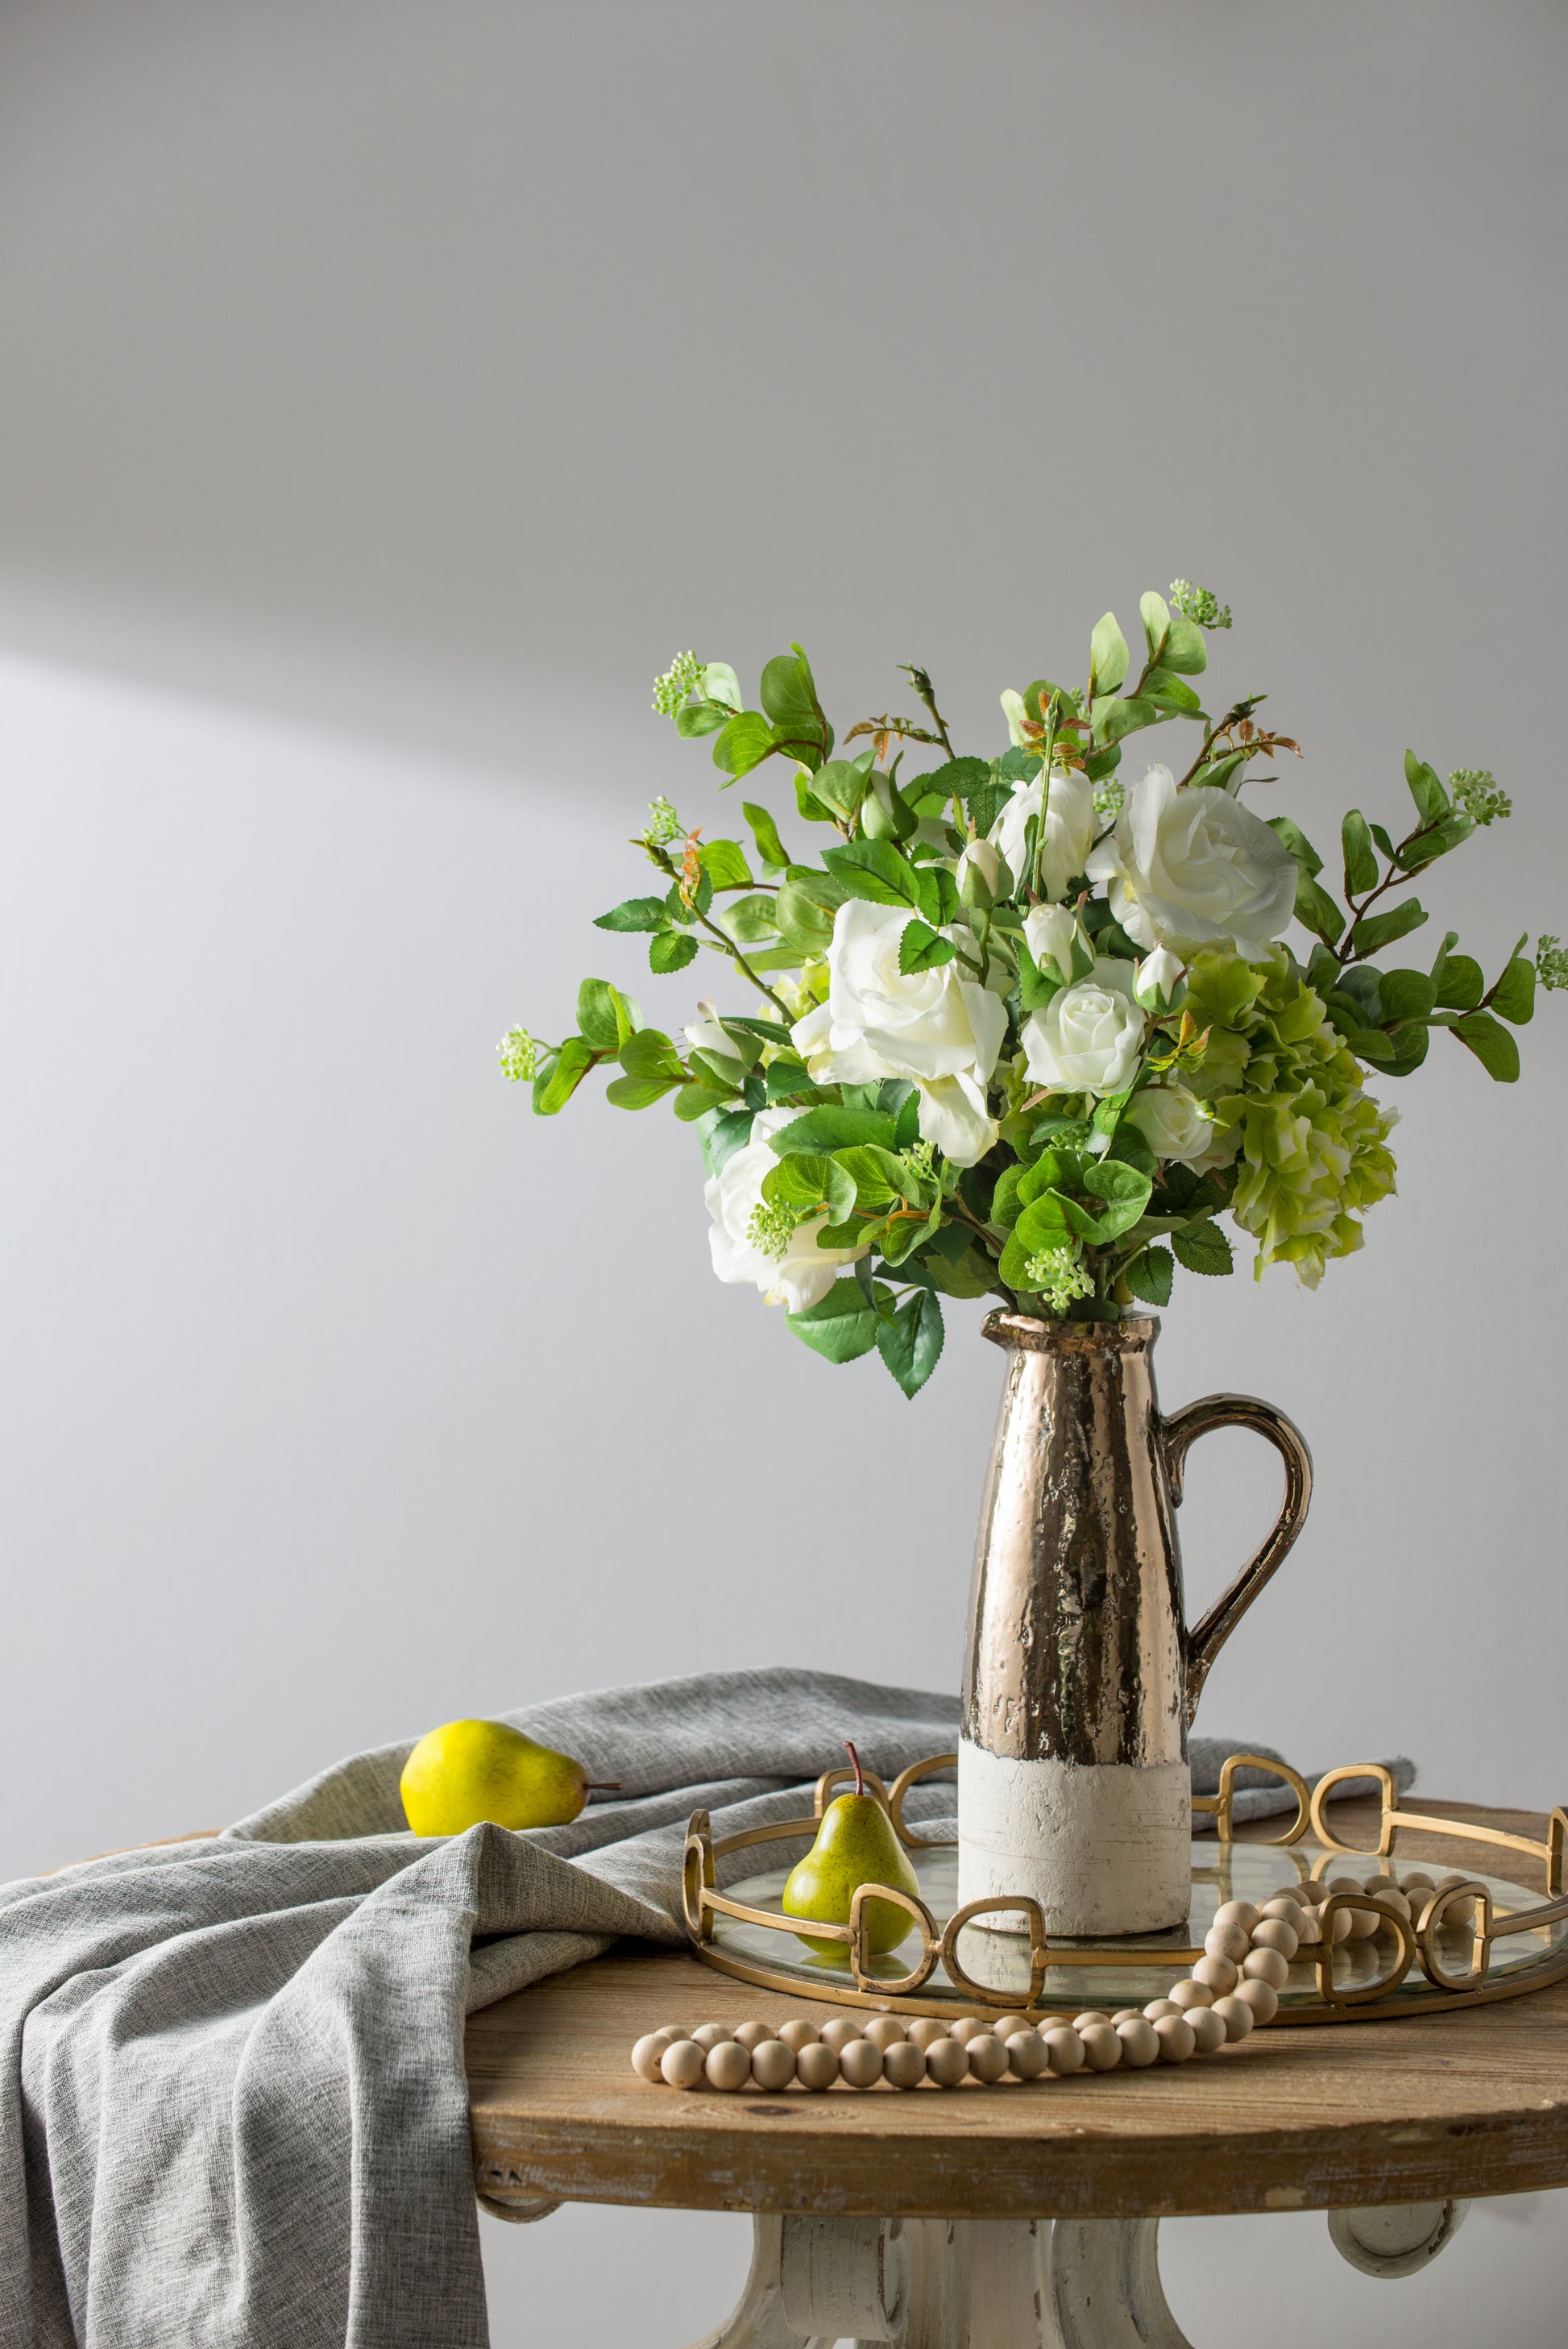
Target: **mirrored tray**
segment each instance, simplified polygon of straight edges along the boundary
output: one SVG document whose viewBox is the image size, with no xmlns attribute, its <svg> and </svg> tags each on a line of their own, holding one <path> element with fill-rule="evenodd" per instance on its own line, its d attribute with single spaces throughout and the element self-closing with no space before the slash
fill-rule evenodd
<svg viewBox="0 0 1568 2349">
<path fill-rule="evenodd" d="M 1296 1775 L 1258 1757 L 1234 1756 L 1221 1791 L 1199 1806 L 1219 1813 L 1220 1836 L 1191 1844 L 1191 1903 L 1185 1930 L 1097 1944 L 1047 1939 L 1037 1912 L 993 1913 L 972 1924 L 958 1911 L 957 1850 L 903 1821 L 903 1797 L 912 1783 L 952 1761 L 939 1756 L 905 1773 L 890 1792 L 874 1781 L 919 1878 L 919 1901 L 892 1893 L 910 1912 L 910 1933 L 897 1951 L 877 1957 L 853 1926 L 836 1930 L 841 1946 L 828 1955 L 808 1950 L 779 1907 L 788 1873 L 843 1773 L 830 1771 L 819 1784 L 813 1817 L 717 1840 L 700 1812 L 688 1829 L 684 1881 L 686 1921 L 694 1953 L 719 1971 L 798 1996 L 914 2013 L 1079 2011 L 1144 2003 L 1165 1995 L 1199 1956 L 1216 1909 L 1231 1899 L 1261 1903 L 1291 1883 L 1399 1873 L 1399 1828 L 1514 1848 L 1545 1863 L 1547 1899 L 1502 1874 L 1466 1874 L 1459 1909 L 1474 1901 L 1473 1921 L 1459 1922 L 1440 1901 L 1417 1930 L 1390 1911 L 1377 1937 L 1301 1952 L 1280 1995 L 1279 2023 L 1381 2019 L 1517 1995 L 1568 1974 L 1568 1901 L 1561 1892 L 1568 1815 L 1554 1811 L 1544 1843 L 1425 1813 L 1401 1814 L 1393 1779 L 1374 1764 L 1332 1772 L 1312 1797 Z M 1284 1775 L 1297 1792 L 1297 1818 L 1273 1842 L 1231 1839 L 1230 1778 L 1247 1764 Z M 1356 1775 L 1379 1783 L 1385 1801 L 1377 1849 L 1357 1849 L 1335 1837 L 1322 1809 L 1335 1784 Z M 717 1861 L 758 1844 L 791 1843 L 788 1862 L 716 1887 Z"/>
</svg>

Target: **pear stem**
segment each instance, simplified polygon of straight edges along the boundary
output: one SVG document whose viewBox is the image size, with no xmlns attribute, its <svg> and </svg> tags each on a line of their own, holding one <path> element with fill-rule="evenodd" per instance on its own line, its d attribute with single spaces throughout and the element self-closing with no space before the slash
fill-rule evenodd
<svg viewBox="0 0 1568 2349">
<path fill-rule="evenodd" d="M 855 1792 L 858 1797 L 863 1795 L 865 1791 L 861 1764 L 854 1744 L 851 1740 L 844 1739 L 843 1744 L 853 1769 L 855 1777 Z"/>
</svg>

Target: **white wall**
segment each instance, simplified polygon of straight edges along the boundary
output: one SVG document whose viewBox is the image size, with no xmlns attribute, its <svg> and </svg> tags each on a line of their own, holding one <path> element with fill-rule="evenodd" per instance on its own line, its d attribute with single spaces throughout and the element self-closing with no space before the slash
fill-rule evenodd
<svg viewBox="0 0 1568 2349">
<path fill-rule="evenodd" d="M 1568 822 L 1545 746 L 1559 644 L 1562 17 L 1544 9 L 927 6 L 303 8 L 18 7 L 0 24 L 0 921 L 6 1455 L 0 1873 L 236 1814 L 348 1747 L 575 1685 L 771 1658 L 950 1684 L 998 1366 L 958 1309 L 938 1379 L 911 1407 L 872 1363 L 834 1372 L 708 1272 L 695 1146 L 673 1120 L 581 1103 L 547 1125 L 494 1072 L 493 1040 L 514 1017 L 557 1032 L 584 969 L 628 982 L 672 1021 L 697 991 L 587 925 L 640 881 L 624 837 L 656 789 L 713 828 L 707 760 L 646 714 L 646 680 L 679 643 L 749 666 L 798 635 L 849 716 L 896 700 L 895 659 L 927 660 L 972 741 L 989 740 L 997 688 L 1070 665 L 1096 613 L 1188 570 L 1236 605 L 1222 678 L 1264 685 L 1310 754 L 1288 802 L 1326 848 L 1344 804 L 1398 810 L 1401 749 L 1496 768 L 1520 811 L 1434 879 L 1429 901 L 1494 964 L 1522 927 L 1568 929 Z M 1543 1003 L 1511 1091 L 1444 1043 L 1399 1095 L 1402 1193 L 1313 1298 L 1287 1279 L 1183 1285 L 1161 1342 L 1165 1399 L 1236 1386 L 1279 1401 L 1309 1433 L 1321 1482 L 1307 1535 L 1213 1675 L 1202 1725 L 1270 1739 L 1307 1764 L 1402 1745 L 1430 1792 L 1542 1804 L 1563 1793 L 1559 1165 L 1568 1017 Z M 1338 2269 L 1317 2221 L 1175 2230 L 1172 2297 L 1198 2339 L 1298 2338 L 1280 2262 L 1381 2325 L 1488 2290 L 1511 2348 L 1534 2349 L 1568 2270 L 1555 2197 L 1476 2223 L 1429 2282 L 1390 2294 Z M 488 2230 L 499 2346 L 563 2333 L 568 2270 L 605 2278 L 573 2341 L 620 2339 L 613 2270 L 637 2268 L 640 2337 L 672 2347 L 714 2318 L 744 2262 L 741 2221 L 578 2212 L 539 2230 Z M 1195 1453 L 1182 1524 L 1194 1606 L 1235 1566 L 1274 1506 L 1273 1456 L 1223 1435 Z M 1233 2292 L 1214 2281 L 1215 2242 L 1249 2246 Z"/>
</svg>

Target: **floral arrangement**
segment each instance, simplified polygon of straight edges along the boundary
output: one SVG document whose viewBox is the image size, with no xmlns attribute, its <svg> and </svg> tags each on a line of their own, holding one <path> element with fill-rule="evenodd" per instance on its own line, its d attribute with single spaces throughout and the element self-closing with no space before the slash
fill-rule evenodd
<svg viewBox="0 0 1568 2349">
<path fill-rule="evenodd" d="M 715 1271 L 787 1308 L 789 1330 L 835 1363 L 875 1350 L 907 1395 L 924 1384 L 944 1344 L 941 1299 L 995 1296 L 1025 1315 L 1112 1320 L 1135 1300 L 1166 1304 L 1177 1268 L 1214 1277 L 1233 1269 L 1223 1217 L 1256 1242 L 1254 1270 L 1286 1262 L 1307 1286 L 1362 1242 L 1361 1216 L 1395 1188 L 1391 1112 L 1367 1091 L 1368 1073 L 1399 1080 L 1422 1065 L 1435 1030 L 1446 1030 L 1501 1082 L 1519 1075 L 1515 1027 L 1531 1019 L 1536 986 L 1568 986 L 1568 949 L 1546 936 L 1530 959 L 1522 938 L 1491 984 L 1448 931 L 1428 968 L 1387 963 L 1387 953 L 1429 920 L 1413 885 L 1429 866 L 1512 811 L 1490 772 L 1404 762 L 1415 818 L 1400 836 L 1353 809 L 1342 823 L 1343 902 L 1326 886 L 1325 862 L 1292 818 L 1254 814 L 1240 794 L 1298 744 L 1259 721 L 1257 694 L 1209 717 L 1194 683 L 1231 615 L 1206 591 L 1182 580 L 1141 598 L 1141 665 L 1111 613 L 1094 626 L 1083 687 L 1038 680 L 1001 696 L 1011 740 L 998 757 L 957 754 L 925 671 L 905 668 L 921 718 L 883 715 L 851 726 L 841 754 L 801 648 L 768 661 L 751 709 L 732 667 L 681 655 L 655 685 L 655 706 L 686 739 L 709 736 L 722 789 L 778 759 L 793 770 L 794 820 L 831 835 L 815 861 L 793 854 L 767 806 L 742 801 L 751 844 L 688 829 L 662 797 L 637 842 L 662 885 L 599 916 L 600 929 L 645 934 L 654 973 L 679 974 L 707 949 L 750 991 L 748 1009 L 731 1013 L 707 999 L 678 1038 L 646 1025 L 635 1001 L 603 979 L 583 981 L 575 1032 L 552 1046 L 513 1028 L 499 1048 L 507 1076 L 531 1081 L 534 1111 L 556 1114 L 600 1063 L 612 1069 L 608 1102 L 633 1112 L 667 1097 L 703 1146 Z M 1191 761 L 1152 764 L 1129 787 L 1119 771 L 1130 736 L 1180 720 L 1201 730 Z"/>
</svg>

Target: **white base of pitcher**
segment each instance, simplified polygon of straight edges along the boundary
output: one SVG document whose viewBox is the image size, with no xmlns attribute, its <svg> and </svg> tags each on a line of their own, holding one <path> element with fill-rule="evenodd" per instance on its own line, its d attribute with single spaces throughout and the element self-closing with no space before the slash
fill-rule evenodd
<svg viewBox="0 0 1568 2349">
<path fill-rule="evenodd" d="M 1025 1893 L 1040 1903 L 1047 1933 L 1076 1937 L 1127 1935 L 1167 1930 L 1186 1923 L 1191 1903 L 1191 1776 L 1185 1761 L 1148 1767 L 1121 1764 L 1088 1765 L 1000 1756 L 961 1740 L 958 1764 L 959 1902 Z M 1020 1922 L 997 1913 L 992 1930 L 1016 1931 Z"/>
</svg>

